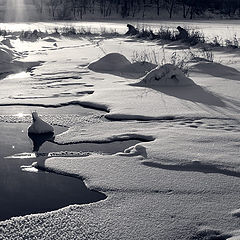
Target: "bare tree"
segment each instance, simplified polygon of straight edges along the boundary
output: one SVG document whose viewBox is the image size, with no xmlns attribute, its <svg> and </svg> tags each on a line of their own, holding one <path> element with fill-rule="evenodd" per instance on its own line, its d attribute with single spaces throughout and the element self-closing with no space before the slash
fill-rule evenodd
<svg viewBox="0 0 240 240">
<path fill-rule="evenodd" d="M 157 10 L 157 15 L 159 16 L 160 15 L 160 11 L 162 2 L 162 0 L 155 0 L 155 2 Z"/>
<path fill-rule="evenodd" d="M 47 5 L 49 6 L 49 10 L 51 13 L 54 20 L 56 17 L 56 11 L 58 7 L 62 1 L 60 0 L 48 0 Z"/>
<path fill-rule="evenodd" d="M 169 18 L 171 19 L 173 14 L 173 11 L 175 6 L 176 0 L 164 0 L 164 5 L 169 14 Z"/>
</svg>

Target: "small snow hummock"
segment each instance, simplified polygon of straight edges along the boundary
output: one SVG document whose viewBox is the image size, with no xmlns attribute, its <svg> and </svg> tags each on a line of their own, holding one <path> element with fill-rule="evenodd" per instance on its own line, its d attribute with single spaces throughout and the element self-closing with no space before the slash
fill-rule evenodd
<svg viewBox="0 0 240 240">
<path fill-rule="evenodd" d="M 33 134 L 39 134 L 54 133 L 54 130 L 52 126 L 45 122 L 38 116 L 37 112 L 33 112 L 32 115 L 33 122 L 31 126 L 28 129 L 28 133 Z"/>
<path fill-rule="evenodd" d="M 191 85 L 195 85 L 195 83 L 190 78 L 186 77 L 184 73 L 176 66 L 172 64 L 166 64 L 164 65 L 156 68 L 151 71 L 139 82 L 135 85 L 146 86 L 165 87 L 186 86 Z"/>
<path fill-rule="evenodd" d="M 96 61 L 89 64 L 88 68 L 93 71 L 97 72 L 114 74 L 118 76 L 121 76 L 129 78 L 138 78 L 143 76 L 148 72 L 157 67 L 155 66 L 158 66 L 154 64 L 149 62 L 137 62 L 131 63 L 124 55 L 117 53 L 110 53 Z"/>
<path fill-rule="evenodd" d="M 88 66 L 89 69 L 97 72 L 101 72 L 110 71 L 110 72 L 118 70 L 127 65 L 131 64 L 129 60 L 124 56 L 122 54 L 116 53 L 111 53 L 92 63 Z"/>
</svg>

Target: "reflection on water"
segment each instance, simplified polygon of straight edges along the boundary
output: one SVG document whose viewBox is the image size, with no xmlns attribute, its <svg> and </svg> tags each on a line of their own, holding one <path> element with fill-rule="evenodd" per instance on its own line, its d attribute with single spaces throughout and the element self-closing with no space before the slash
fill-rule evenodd
<svg viewBox="0 0 240 240">
<path fill-rule="evenodd" d="M 29 138 L 32 140 L 33 144 L 33 152 L 38 152 L 41 146 L 47 141 L 53 141 L 54 139 L 54 134 L 52 133 L 38 134 L 28 133 Z"/>
</svg>

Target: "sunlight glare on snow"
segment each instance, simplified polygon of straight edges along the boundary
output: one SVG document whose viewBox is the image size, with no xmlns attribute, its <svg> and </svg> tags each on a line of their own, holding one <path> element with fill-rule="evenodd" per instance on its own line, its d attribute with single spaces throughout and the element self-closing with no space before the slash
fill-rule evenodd
<svg viewBox="0 0 240 240">
<path fill-rule="evenodd" d="M 19 72 L 21 73 L 12 74 L 6 77 L 5 79 L 22 79 L 27 77 L 30 75 L 26 72 Z"/>
<path fill-rule="evenodd" d="M 26 117 L 26 116 L 30 116 L 30 114 L 18 113 L 14 115 L 12 115 L 20 119 Z M 22 130 L 22 132 L 23 132 L 23 131 Z"/>
<path fill-rule="evenodd" d="M 15 115 L 18 117 L 21 118 L 25 115 L 23 113 L 19 113 Z"/>
</svg>

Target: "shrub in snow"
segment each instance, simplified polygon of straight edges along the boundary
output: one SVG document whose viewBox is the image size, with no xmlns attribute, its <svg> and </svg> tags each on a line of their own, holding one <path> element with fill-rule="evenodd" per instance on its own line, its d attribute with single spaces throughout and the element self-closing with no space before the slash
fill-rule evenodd
<svg viewBox="0 0 240 240">
<path fill-rule="evenodd" d="M 195 83 L 190 78 L 186 77 L 182 71 L 177 67 L 172 64 L 166 64 L 164 65 L 156 68 L 149 72 L 137 85 L 144 86 L 168 87 L 173 86 L 183 86 L 194 85 Z"/>
<path fill-rule="evenodd" d="M 45 122 L 38 116 L 37 112 L 33 112 L 32 115 L 33 122 L 31 126 L 28 129 L 28 133 L 31 134 L 40 134 L 53 133 L 54 131 L 54 130 L 52 126 Z"/>
</svg>

